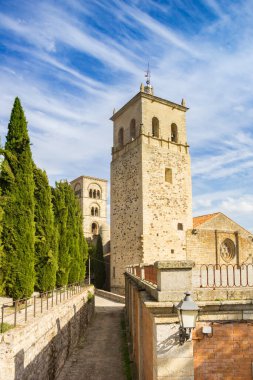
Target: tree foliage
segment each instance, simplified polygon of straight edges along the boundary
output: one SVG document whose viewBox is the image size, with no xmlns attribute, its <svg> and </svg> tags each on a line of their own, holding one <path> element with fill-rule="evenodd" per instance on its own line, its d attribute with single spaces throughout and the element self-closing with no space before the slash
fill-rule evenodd
<svg viewBox="0 0 253 380">
<path fill-rule="evenodd" d="M 55 218 L 55 223 L 57 231 L 58 239 L 57 249 L 58 251 L 58 268 L 56 278 L 56 282 L 57 286 L 63 286 L 68 284 L 69 271 L 70 265 L 70 259 L 68 247 L 68 233 L 67 229 L 68 213 L 68 209 L 66 203 L 65 194 L 65 190 L 66 186 L 68 186 L 67 182 L 64 181 L 56 183 L 56 188 L 52 189 L 53 199 L 53 207 Z"/>
<path fill-rule="evenodd" d="M 34 290 L 34 286 L 41 291 L 51 290 L 55 285 L 60 286 L 66 285 L 70 282 L 77 282 L 84 278 L 88 250 L 86 241 L 83 235 L 81 210 L 73 190 L 66 180 L 55 184 L 55 189 L 51 189 L 45 172 L 35 167 L 32 157 L 26 119 L 20 101 L 16 98 L 13 107 L 8 128 L 8 132 L 4 149 L 0 147 L 0 153 L 4 158 L 1 163 L 0 178 L 0 294 L 4 294 L 15 299 L 31 296 Z"/>
<path fill-rule="evenodd" d="M 94 283 L 97 288 L 103 288 L 103 287 L 105 283 L 106 276 L 105 265 L 103 254 L 103 245 L 101 235 L 98 235 L 94 260 L 93 264 L 94 268 Z"/>
<path fill-rule="evenodd" d="M 0 184 L 3 196 L 7 199 L 4 208 L 2 234 L 3 251 L 2 260 L 2 268 L 4 279 L 4 283 L 7 295 L 14 298 L 27 297 L 31 295 L 33 291 L 35 281 L 34 258 L 34 195 L 33 163 L 27 127 L 27 123 L 25 117 L 20 101 L 16 97 L 8 126 L 8 131 L 4 152 L 4 160 L 1 167 Z"/>
<path fill-rule="evenodd" d="M 35 194 L 35 254 L 36 287 L 38 291 L 44 292 L 53 289 L 56 283 L 57 259 L 57 234 L 55 234 L 54 216 L 52 206 L 51 188 L 49 185 L 47 176 L 45 171 L 34 167 Z"/>
<path fill-rule="evenodd" d="M 53 200 L 56 224 L 58 231 L 59 238 L 58 241 L 58 261 L 57 284 L 59 286 L 65 285 L 69 283 L 73 283 L 83 279 L 85 274 L 85 265 L 87 258 L 87 244 L 83 236 L 81 210 L 72 188 L 67 181 L 63 181 L 56 183 L 56 187 L 53 192 Z"/>
</svg>

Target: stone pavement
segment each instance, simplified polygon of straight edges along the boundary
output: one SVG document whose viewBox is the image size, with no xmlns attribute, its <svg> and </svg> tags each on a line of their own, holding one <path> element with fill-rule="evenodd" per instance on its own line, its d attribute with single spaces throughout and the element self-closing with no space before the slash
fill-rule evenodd
<svg viewBox="0 0 253 380">
<path fill-rule="evenodd" d="M 79 343 L 65 364 L 57 380 L 125 380 L 121 350 L 121 337 L 120 322 L 122 310 L 124 305 L 95 296 L 95 317 L 87 329 L 84 335 L 80 337 Z"/>
</svg>

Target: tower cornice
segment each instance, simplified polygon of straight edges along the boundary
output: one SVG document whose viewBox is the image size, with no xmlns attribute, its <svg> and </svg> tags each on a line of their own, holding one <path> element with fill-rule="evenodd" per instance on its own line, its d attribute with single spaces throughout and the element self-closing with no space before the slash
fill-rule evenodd
<svg viewBox="0 0 253 380">
<path fill-rule="evenodd" d="M 189 108 L 186 107 L 159 97 L 149 94 L 146 93 L 141 91 L 141 92 L 138 93 L 132 98 L 122 107 L 116 112 L 114 113 L 110 119 L 110 120 L 114 121 L 115 120 L 131 105 L 141 98 L 145 98 L 151 100 L 151 101 L 155 101 L 169 106 L 173 109 L 173 108 L 186 112 Z"/>
</svg>

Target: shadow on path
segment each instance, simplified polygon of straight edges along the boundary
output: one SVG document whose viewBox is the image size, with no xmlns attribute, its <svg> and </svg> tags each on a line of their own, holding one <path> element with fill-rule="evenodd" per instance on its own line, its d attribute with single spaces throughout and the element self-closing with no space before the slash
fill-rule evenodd
<svg viewBox="0 0 253 380">
<path fill-rule="evenodd" d="M 83 336 L 81 336 L 77 346 L 65 364 L 57 380 L 125 380 L 122 358 L 121 347 L 121 335 L 120 324 L 121 316 L 124 305 L 95 296 L 95 316 L 93 320 Z"/>
</svg>

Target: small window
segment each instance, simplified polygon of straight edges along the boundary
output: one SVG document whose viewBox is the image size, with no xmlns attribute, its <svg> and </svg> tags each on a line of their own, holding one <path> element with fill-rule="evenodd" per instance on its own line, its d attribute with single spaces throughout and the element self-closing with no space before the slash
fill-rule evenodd
<svg viewBox="0 0 253 380">
<path fill-rule="evenodd" d="M 115 267 L 113 267 L 113 278 L 115 278 Z"/>
<path fill-rule="evenodd" d="M 118 133 L 118 144 L 121 146 L 125 145 L 124 144 L 124 132 L 123 128 L 120 128 L 120 129 Z"/>
<path fill-rule="evenodd" d="M 98 235 L 98 232 L 99 228 L 98 224 L 94 222 L 93 224 L 92 222 L 91 231 L 93 235 Z"/>
<path fill-rule="evenodd" d="M 92 207 L 91 210 L 91 215 L 94 216 L 94 207 Z"/>
<path fill-rule="evenodd" d="M 93 190 L 93 198 L 96 198 L 96 190 Z"/>
<path fill-rule="evenodd" d="M 135 119 L 132 119 L 130 125 L 130 136 L 131 140 L 132 140 L 136 138 L 136 123 Z"/>
<path fill-rule="evenodd" d="M 92 189 L 90 189 L 89 192 L 89 197 L 92 198 Z"/>
<path fill-rule="evenodd" d="M 101 191 L 97 190 L 97 198 L 100 199 L 100 192 Z"/>
<path fill-rule="evenodd" d="M 171 249 L 171 253 L 174 254 L 174 249 Z"/>
<path fill-rule="evenodd" d="M 165 181 L 172 184 L 172 169 L 168 168 L 165 168 Z"/>
<path fill-rule="evenodd" d="M 177 229 L 182 231 L 183 229 L 183 224 L 182 223 L 178 223 Z"/>
<path fill-rule="evenodd" d="M 159 122 L 158 118 L 154 117 L 152 119 L 152 135 L 153 137 L 157 137 L 158 139 L 159 135 Z"/>
<path fill-rule="evenodd" d="M 99 216 L 98 208 L 96 206 L 95 211 L 95 216 Z"/>
<path fill-rule="evenodd" d="M 178 129 L 176 124 L 174 123 L 172 124 L 171 125 L 171 141 L 177 143 L 178 143 Z"/>
</svg>

